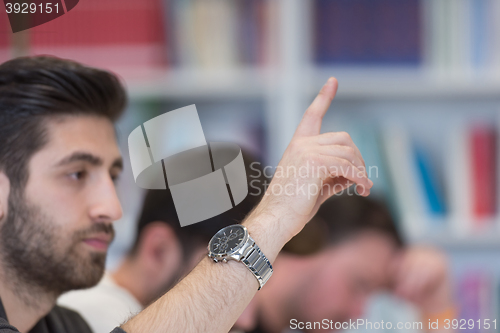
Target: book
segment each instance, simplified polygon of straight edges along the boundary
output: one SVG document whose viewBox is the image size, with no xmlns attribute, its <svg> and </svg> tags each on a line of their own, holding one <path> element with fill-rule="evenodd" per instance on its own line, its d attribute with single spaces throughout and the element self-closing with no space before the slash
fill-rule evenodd
<svg viewBox="0 0 500 333">
<path fill-rule="evenodd" d="M 267 44 L 269 0 L 244 0 L 240 1 L 224 0 L 172 0 L 164 3 L 163 9 L 166 35 L 170 36 L 167 52 L 172 60 L 172 65 L 184 68 L 198 68 L 211 70 L 230 69 L 245 66 L 262 65 L 266 60 L 266 50 Z"/>
<path fill-rule="evenodd" d="M 245 65 L 254 64 L 263 64 L 265 61 L 265 41 L 267 29 L 266 28 L 266 0 L 241 0 L 237 9 L 238 21 L 240 25 L 238 36 L 238 40 L 239 56 L 241 64 Z"/>
<path fill-rule="evenodd" d="M 459 324 L 460 326 L 460 319 L 466 319 L 464 321 L 473 320 L 475 324 L 471 330 L 467 325 L 467 331 L 479 333 L 480 331 L 476 322 L 478 320 L 483 318 L 481 315 L 482 306 L 481 291 L 483 283 L 483 279 L 482 272 L 475 271 L 464 274 L 458 284 L 457 293 L 458 291 L 459 315 Z"/>
<path fill-rule="evenodd" d="M 450 223 L 450 229 L 454 236 L 461 238 L 468 236 L 473 229 L 473 225 L 472 202 L 471 197 L 472 189 L 471 152 L 470 130 L 468 125 L 465 121 L 457 120 L 450 123 L 447 132 L 445 146 L 445 151 L 446 171 L 444 175 L 447 195 L 448 215 Z"/>
<path fill-rule="evenodd" d="M 444 217 L 446 210 L 444 201 L 443 192 L 438 181 L 436 171 L 433 167 L 432 162 L 430 157 L 423 147 L 415 146 L 414 149 L 415 159 L 418 168 L 420 179 L 425 195 L 426 209 L 429 214 L 435 216 Z"/>
<path fill-rule="evenodd" d="M 319 64 L 386 64 L 419 65 L 422 59 L 421 38 L 422 31 L 420 0 L 381 0 L 377 1 L 367 0 L 315 0 L 314 5 L 314 49 L 315 61 Z"/>
<path fill-rule="evenodd" d="M 51 54 L 59 57 L 72 59 L 88 65 L 107 68 L 112 70 L 150 67 L 157 68 L 166 66 L 165 40 L 160 0 L 109 0 L 105 1 L 93 0 L 79 2 L 70 12 L 54 20 L 29 30 L 30 36 L 31 50 L 32 54 Z"/>
<path fill-rule="evenodd" d="M 407 130 L 399 124 L 385 124 L 381 131 L 382 145 L 383 152 L 386 159 L 386 163 L 394 189 L 394 195 L 398 208 L 399 214 L 403 229 L 403 235 L 410 240 L 421 239 L 429 229 L 428 216 L 426 207 L 425 196 L 422 185 L 418 177 L 418 171 L 413 150 L 411 138 Z"/>
<path fill-rule="evenodd" d="M 494 129 L 487 125 L 476 125 L 472 130 L 471 138 L 472 154 L 471 158 L 472 162 L 473 192 L 472 191 L 473 211 L 476 222 L 480 226 L 484 224 L 485 218 L 492 218 L 496 212 L 496 159 L 496 134 Z"/>
<path fill-rule="evenodd" d="M 472 23 L 472 0 L 455 0 L 453 1 L 447 1 L 448 8 L 447 13 L 447 21 L 450 25 L 447 27 L 448 35 L 448 42 L 449 48 L 448 52 L 449 58 L 448 58 L 450 73 L 453 77 L 470 74 L 472 69 L 472 49 L 473 45 L 471 41 Z"/>
<path fill-rule="evenodd" d="M 472 65 L 477 70 L 482 70 L 487 64 L 491 46 L 488 42 L 491 38 L 491 31 L 492 23 L 491 21 L 492 17 L 488 13 L 489 8 L 490 10 L 489 0 L 474 0 L 471 5 L 471 19 L 472 23 L 471 28 L 472 56 Z"/>
</svg>

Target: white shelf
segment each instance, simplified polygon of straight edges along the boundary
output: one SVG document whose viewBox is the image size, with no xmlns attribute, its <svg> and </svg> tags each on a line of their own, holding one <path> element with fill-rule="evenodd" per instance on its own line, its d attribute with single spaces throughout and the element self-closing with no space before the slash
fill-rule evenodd
<svg viewBox="0 0 500 333">
<path fill-rule="evenodd" d="M 442 219 L 431 220 L 430 218 L 422 218 L 418 224 L 425 227 L 419 230 L 417 235 L 408 235 L 407 240 L 410 244 L 427 244 L 437 246 L 450 250 L 483 250 L 488 249 L 500 251 L 500 220 L 496 217 L 494 217 L 478 221 L 473 220 L 469 221 L 458 220 L 449 216 Z M 428 226 L 433 224 L 433 228 Z"/>
<path fill-rule="evenodd" d="M 390 67 L 358 67 L 354 68 L 336 67 L 323 67 L 312 70 L 313 85 L 309 85 L 308 95 L 315 95 L 330 76 L 335 76 L 339 82 L 339 88 L 336 99 L 354 100 L 359 99 L 369 100 L 386 99 L 437 99 L 474 98 L 498 98 L 500 94 L 500 76 L 495 73 L 476 73 L 455 71 L 445 72 L 430 69 L 420 68 Z"/>
<path fill-rule="evenodd" d="M 269 82 L 266 78 L 268 75 L 264 69 L 254 68 L 238 68 L 236 69 L 214 70 L 186 69 L 163 69 L 146 71 L 142 75 L 139 73 L 127 73 L 122 76 L 128 89 L 130 98 L 135 99 L 158 98 L 171 98 L 175 99 L 182 98 L 260 98 L 264 96 Z"/>
<path fill-rule="evenodd" d="M 413 239 L 409 239 L 409 244 L 423 244 L 435 246 L 448 250 L 493 250 L 500 251 L 500 234 L 482 234 L 463 236 L 455 236 L 447 234 L 439 235 L 430 235 Z"/>
<path fill-rule="evenodd" d="M 308 98 L 315 95 L 330 76 L 335 76 L 339 81 L 337 100 L 421 99 L 482 98 L 498 98 L 500 94 L 500 75 L 487 75 L 459 73 L 442 73 L 434 71 L 408 68 L 361 68 L 322 67 L 309 70 L 304 68 L 300 78 L 296 78 L 299 89 Z M 170 69 L 146 70 L 142 73 L 127 73 L 122 75 L 132 99 L 161 98 L 208 98 L 215 99 L 262 98 L 282 89 L 280 75 L 286 77 L 287 75 L 276 70 L 272 71 L 264 68 L 247 68 L 213 70 L 195 69 Z"/>
</svg>

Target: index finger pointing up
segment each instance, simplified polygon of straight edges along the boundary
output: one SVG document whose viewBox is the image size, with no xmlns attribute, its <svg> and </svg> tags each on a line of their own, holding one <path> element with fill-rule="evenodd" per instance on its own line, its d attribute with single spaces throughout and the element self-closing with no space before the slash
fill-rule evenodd
<svg viewBox="0 0 500 333">
<path fill-rule="evenodd" d="M 319 93 L 304 114 L 304 115 L 296 130 L 295 135 L 298 136 L 311 136 L 320 134 L 321 126 L 323 117 L 327 111 L 336 93 L 338 86 L 338 81 L 334 78 L 332 76 L 322 88 Z"/>
</svg>

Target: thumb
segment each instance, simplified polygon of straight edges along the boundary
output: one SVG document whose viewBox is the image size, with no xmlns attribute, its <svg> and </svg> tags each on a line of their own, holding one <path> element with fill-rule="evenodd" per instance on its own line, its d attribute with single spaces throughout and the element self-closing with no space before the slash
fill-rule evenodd
<svg viewBox="0 0 500 333">
<path fill-rule="evenodd" d="M 338 82 L 335 78 L 331 77 L 322 88 L 312 103 L 308 108 L 305 113 L 295 132 L 295 136 L 311 136 L 320 134 L 321 126 L 323 117 L 327 111 L 338 89 Z"/>
</svg>

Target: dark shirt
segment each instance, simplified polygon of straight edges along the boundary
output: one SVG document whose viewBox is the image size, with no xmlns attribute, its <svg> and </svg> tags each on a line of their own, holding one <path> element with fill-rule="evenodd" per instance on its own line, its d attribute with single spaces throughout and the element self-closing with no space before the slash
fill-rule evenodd
<svg viewBox="0 0 500 333">
<path fill-rule="evenodd" d="M 258 319 L 257 322 L 257 324 L 255 328 L 249 332 L 247 333 L 268 333 L 268 331 L 262 327 L 261 320 Z"/>
<path fill-rule="evenodd" d="M 85 320 L 76 312 L 60 306 L 56 306 L 32 328 L 28 333 L 92 333 L 92 332 Z M 7 318 L 2 302 L 0 301 L 0 333 L 12 333 L 19 332 L 17 329 L 9 324 Z M 115 328 L 111 333 L 124 333 L 126 332 L 119 328 Z"/>
<path fill-rule="evenodd" d="M 247 333 L 267 333 L 267 331 L 265 331 L 259 324 L 255 329 Z"/>
</svg>

